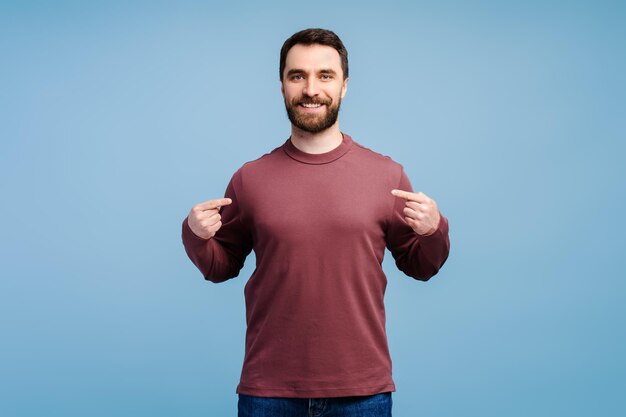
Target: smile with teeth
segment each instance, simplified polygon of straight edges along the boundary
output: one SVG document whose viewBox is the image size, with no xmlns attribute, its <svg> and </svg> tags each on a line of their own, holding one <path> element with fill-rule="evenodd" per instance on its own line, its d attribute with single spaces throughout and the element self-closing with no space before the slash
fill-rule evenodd
<svg viewBox="0 0 626 417">
<path fill-rule="evenodd" d="M 318 103 L 301 103 L 302 106 L 306 108 L 317 108 L 322 106 L 322 104 Z"/>
</svg>

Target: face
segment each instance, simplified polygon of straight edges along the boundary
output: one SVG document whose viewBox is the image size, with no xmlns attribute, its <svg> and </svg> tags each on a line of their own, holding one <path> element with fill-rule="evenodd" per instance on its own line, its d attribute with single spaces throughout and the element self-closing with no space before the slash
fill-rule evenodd
<svg viewBox="0 0 626 417">
<path fill-rule="evenodd" d="M 333 47 L 322 45 L 303 45 L 297 44 L 290 49 L 286 57 L 282 86 L 282 91 L 288 116 L 292 124 L 301 130 L 312 133 L 317 133 L 329 128 L 336 123 L 342 98 L 346 95 L 348 79 L 344 80 L 339 53 Z"/>
</svg>

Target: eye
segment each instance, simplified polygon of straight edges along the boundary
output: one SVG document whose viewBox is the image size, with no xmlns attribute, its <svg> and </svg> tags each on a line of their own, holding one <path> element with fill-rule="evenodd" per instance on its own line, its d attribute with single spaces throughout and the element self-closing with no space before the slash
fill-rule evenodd
<svg viewBox="0 0 626 417">
<path fill-rule="evenodd" d="M 328 74 L 322 74 L 321 77 L 322 80 L 331 80 L 333 78 L 332 75 Z"/>
<path fill-rule="evenodd" d="M 291 79 L 295 81 L 299 81 L 305 78 L 300 74 L 296 74 L 292 76 Z"/>
</svg>

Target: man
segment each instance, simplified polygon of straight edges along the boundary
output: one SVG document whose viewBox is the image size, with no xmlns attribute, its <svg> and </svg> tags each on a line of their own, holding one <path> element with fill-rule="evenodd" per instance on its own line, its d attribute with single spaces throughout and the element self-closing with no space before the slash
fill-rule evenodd
<svg viewBox="0 0 626 417">
<path fill-rule="evenodd" d="M 251 250 L 256 254 L 256 268 L 245 287 L 247 329 L 244 363 L 239 387 L 239 417 L 344 416 L 391 416 L 391 392 L 395 391 L 385 329 L 384 296 L 386 281 L 381 265 L 386 247 L 390 250 L 400 271 L 424 281 L 436 274 L 447 258 L 449 250 L 448 225 L 434 201 L 424 194 L 412 192 L 410 183 L 401 166 L 390 159 L 361 146 L 340 131 L 338 120 L 340 104 L 347 91 L 348 75 L 347 51 L 339 38 L 330 30 L 308 29 L 295 34 L 284 43 L 280 56 L 281 89 L 291 126 L 291 137 L 280 147 L 254 161 L 246 163 L 232 176 L 224 198 L 207 201 L 194 206 L 183 223 L 183 240 L 188 256 L 209 281 L 220 282 L 237 276 Z"/>
</svg>

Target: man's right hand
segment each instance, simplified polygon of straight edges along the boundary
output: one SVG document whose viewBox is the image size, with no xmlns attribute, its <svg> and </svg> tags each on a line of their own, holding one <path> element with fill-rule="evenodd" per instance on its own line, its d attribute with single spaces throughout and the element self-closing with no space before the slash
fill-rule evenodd
<svg viewBox="0 0 626 417">
<path fill-rule="evenodd" d="M 221 217 L 219 213 L 221 206 L 231 205 L 232 201 L 230 198 L 223 198 L 221 199 L 211 200 L 198 204 L 192 208 L 188 216 L 188 223 L 191 230 L 194 234 L 201 238 L 206 239 L 211 239 L 222 226 Z"/>
</svg>

